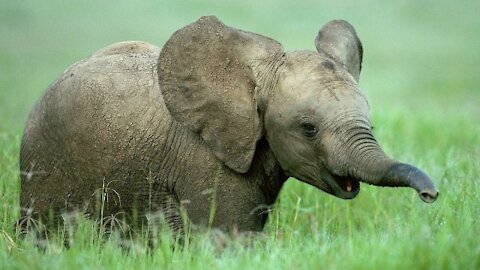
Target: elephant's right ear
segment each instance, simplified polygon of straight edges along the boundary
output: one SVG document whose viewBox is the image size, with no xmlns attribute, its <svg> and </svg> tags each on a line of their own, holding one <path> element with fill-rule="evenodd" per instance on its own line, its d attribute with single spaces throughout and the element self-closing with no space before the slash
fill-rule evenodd
<svg viewBox="0 0 480 270">
<path fill-rule="evenodd" d="M 257 72 L 253 69 L 260 63 L 268 63 L 269 59 L 283 53 L 282 46 L 277 42 L 269 38 L 252 33 L 228 27 L 214 17 L 203 17 L 196 22 L 186 26 L 174 33 L 164 46 L 159 56 L 158 69 L 159 82 L 167 107 L 174 118 L 199 134 L 213 153 L 229 167 L 240 173 L 246 172 L 250 167 L 255 150 L 256 144 L 262 135 L 262 121 L 257 110 L 256 89 L 258 82 L 256 78 Z"/>
<path fill-rule="evenodd" d="M 360 74 L 363 54 L 363 48 L 360 40 L 353 26 L 346 21 L 342 20 L 334 20 L 329 22 L 321 28 L 315 40 L 315 44 L 318 51 L 324 53 L 346 68 L 347 70 L 355 79 L 358 83 Z"/>
</svg>

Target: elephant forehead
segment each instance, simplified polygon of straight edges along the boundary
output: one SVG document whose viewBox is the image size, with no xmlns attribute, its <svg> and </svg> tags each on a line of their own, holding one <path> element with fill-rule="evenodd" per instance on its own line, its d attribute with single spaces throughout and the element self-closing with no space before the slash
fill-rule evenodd
<svg viewBox="0 0 480 270">
<path fill-rule="evenodd" d="M 343 64 L 339 63 L 327 55 L 323 53 L 316 52 L 307 50 L 300 51 L 290 52 L 286 54 L 287 56 L 284 65 L 284 69 L 285 73 L 295 75 L 292 77 L 297 77 L 301 75 L 328 77 L 336 78 L 341 80 L 344 79 L 350 79 L 351 76 L 348 72 Z"/>
<path fill-rule="evenodd" d="M 321 54 L 307 51 L 294 52 L 288 57 L 286 62 L 280 73 L 279 80 L 282 90 L 287 92 L 286 95 L 318 95 L 319 92 L 325 92 L 334 96 L 335 92 L 343 91 L 346 95 L 350 92 L 357 94 L 357 83 L 348 71 L 342 66 L 331 59 Z"/>
<path fill-rule="evenodd" d="M 289 125 L 301 122 L 305 119 L 309 119 L 315 122 L 324 124 L 333 123 L 339 124 L 361 119 L 367 123 L 370 123 L 370 110 L 367 100 L 360 95 L 355 98 L 327 98 L 321 95 L 322 96 L 315 96 L 311 98 L 303 96 L 297 99 L 284 99 L 280 106 L 274 109 L 271 113 L 276 115 L 274 120 L 282 125 Z"/>
<path fill-rule="evenodd" d="M 341 66 L 336 62 L 325 56 L 316 52 L 304 51 L 290 53 L 285 65 L 280 74 L 275 98 L 278 104 L 281 108 L 277 111 L 282 112 L 283 118 L 308 116 L 313 117 L 328 118 L 332 116 L 340 117 L 354 111 L 365 115 L 369 114 L 369 106 L 366 98 L 363 93 L 359 90 L 358 85 L 351 75 Z"/>
<path fill-rule="evenodd" d="M 275 122 L 282 123 L 282 125 L 288 125 L 301 122 L 305 119 L 309 119 L 319 123 L 337 123 L 348 122 L 357 119 L 362 119 L 368 122 L 370 121 L 370 111 L 367 103 L 365 99 L 351 100 L 339 100 L 331 99 L 328 101 L 321 100 L 313 98 L 312 99 L 304 98 L 300 100 L 287 100 L 284 102 L 280 102 L 281 105 L 270 111 L 270 115 L 275 115 Z"/>
<path fill-rule="evenodd" d="M 280 89 L 277 98 L 281 100 L 284 104 L 292 104 L 297 103 L 303 107 L 312 108 L 330 106 L 340 106 L 365 108 L 368 109 L 368 103 L 364 94 L 358 89 L 358 85 L 354 82 L 347 80 L 333 80 L 320 76 L 303 76 L 303 78 L 297 78 L 286 78 L 282 81 L 280 81 Z"/>
</svg>

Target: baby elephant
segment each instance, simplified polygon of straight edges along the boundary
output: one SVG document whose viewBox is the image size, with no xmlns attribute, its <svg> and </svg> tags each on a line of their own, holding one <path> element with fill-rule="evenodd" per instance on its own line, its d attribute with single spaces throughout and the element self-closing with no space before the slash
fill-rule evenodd
<svg viewBox="0 0 480 270">
<path fill-rule="evenodd" d="M 293 177 L 342 199 L 352 199 L 360 192 L 360 182 L 381 186 L 409 186 L 416 190 L 423 201 L 431 203 L 438 197 L 438 191 L 427 175 L 413 166 L 395 161 L 386 156 L 372 135 L 369 105 L 358 85 L 362 59 L 362 45 L 353 27 L 345 21 L 335 20 L 325 24 L 315 39 L 316 51 L 309 50 L 285 52 L 280 43 L 267 37 L 227 26 L 214 17 L 203 17 L 175 32 L 162 49 L 144 42 L 124 42 L 111 45 L 72 65 L 49 88 L 30 114 L 22 140 L 20 156 L 21 184 L 20 204 L 22 209 L 19 224 L 25 225 L 27 220 L 41 220 L 46 224 L 60 225 L 66 213 L 79 212 L 96 219 L 114 217 L 125 219 L 127 224 L 148 224 L 149 217 L 162 216 L 174 230 L 181 230 L 186 216 L 191 224 L 211 226 L 225 230 L 260 231 L 264 226 L 271 206 L 288 177 Z"/>
</svg>

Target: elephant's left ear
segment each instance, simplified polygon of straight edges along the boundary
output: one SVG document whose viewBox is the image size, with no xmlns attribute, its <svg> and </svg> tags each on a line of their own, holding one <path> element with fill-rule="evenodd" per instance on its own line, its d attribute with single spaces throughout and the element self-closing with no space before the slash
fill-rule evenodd
<svg viewBox="0 0 480 270">
<path fill-rule="evenodd" d="M 329 22 L 321 28 L 315 40 L 315 44 L 318 51 L 324 53 L 346 68 L 347 70 L 355 79 L 358 83 L 360 74 L 363 54 L 363 50 L 361 42 L 353 26 L 344 20 L 334 20 Z"/>
<path fill-rule="evenodd" d="M 175 32 L 162 49 L 159 57 L 158 70 L 159 81 L 165 102 L 173 118 L 182 123 L 200 136 L 208 147 L 226 166 L 242 174 L 249 170 L 255 151 L 257 141 L 261 138 L 263 126 L 262 120 L 257 109 L 256 93 L 258 82 L 254 68 L 262 63 L 270 63 L 275 56 L 283 54 L 283 49 L 280 44 L 272 39 L 252 33 L 232 28 L 227 26 L 213 16 L 201 18 L 197 21 Z"/>
</svg>

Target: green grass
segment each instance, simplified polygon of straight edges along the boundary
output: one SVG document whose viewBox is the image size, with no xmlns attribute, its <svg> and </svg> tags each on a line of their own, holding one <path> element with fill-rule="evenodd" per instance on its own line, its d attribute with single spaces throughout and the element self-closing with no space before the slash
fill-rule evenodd
<svg viewBox="0 0 480 270">
<path fill-rule="evenodd" d="M 403 1 L 399 3 L 384 1 L 323 1 L 281 2 L 272 0 L 256 1 L 146 1 L 135 3 L 121 0 L 114 3 L 99 1 L 11 1 L 0 1 L 0 269 L 216 269 L 480 269 L 480 67 L 479 2 L 471 0 L 460 4 L 449 1 Z M 433 205 L 423 204 L 413 190 L 405 189 L 392 189 L 363 186 L 357 199 L 345 202 L 292 179 L 288 181 L 269 220 L 264 233 L 251 242 L 222 240 L 222 235 L 197 234 L 183 249 L 172 249 L 168 238 L 149 251 L 141 237 L 129 250 L 120 248 L 115 238 L 106 241 L 92 229 L 92 222 L 82 223 L 68 251 L 61 244 L 63 239 L 53 239 L 45 251 L 38 250 L 32 240 L 17 240 L 11 226 L 18 217 L 19 174 L 18 169 L 19 142 L 28 112 L 47 86 L 69 65 L 108 44 L 123 40 L 144 40 L 161 46 L 173 31 L 203 15 L 215 14 L 227 24 L 271 36 L 283 43 L 287 50 L 314 49 L 313 39 L 316 32 L 328 19 L 345 18 L 355 26 L 363 42 L 365 51 L 361 85 L 370 102 L 376 136 L 388 154 L 400 160 L 418 165 L 432 176 L 442 193 Z M 220 246 L 225 241 L 229 242 L 226 248 Z"/>
</svg>

